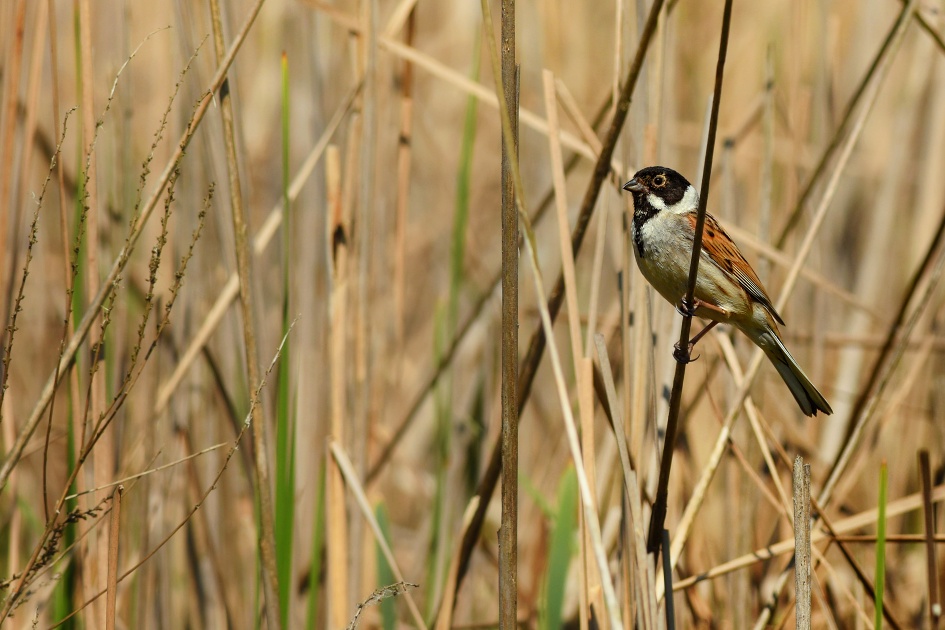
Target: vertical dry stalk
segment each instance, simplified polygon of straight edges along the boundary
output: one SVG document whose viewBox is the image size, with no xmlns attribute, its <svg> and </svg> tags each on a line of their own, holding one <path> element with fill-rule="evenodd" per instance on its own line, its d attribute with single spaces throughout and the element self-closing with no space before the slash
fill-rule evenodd
<svg viewBox="0 0 945 630">
<path fill-rule="evenodd" d="M 70 313 L 72 308 L 71 295 L 74 289 L 71 285 L 69 224 L 64 168 L 61 162 L 56 166 L 59 206 L 59 224 L 62 249 L 63 278 L 64 284 L 68 287 L 64 295 L 65 302 L 63 312 Z M 55 8 L 55 0 L 48 0 L 49 8 L 50 71 L 51 77 L 51 103 L 54 124 L 58 125 L 60 120 L 60 108 L 59 87 L 57 18 Z M 62 336 L 59 349 L 60 357 L 64 354 L 66 340 L 74 336 L 75 330 L 74 316 L 64 318 Z M 72 401 L 80 401 L 78 370 L 70 370 L 68 375 L 69 381 L 69 393 Z M 48 488 L 46 480 L 47 467 L 44 463 L 43 473 L 44 477 L 43 483 L 45 520 L 49 521 L 47 494 Z M 54 406 L 54 401 L 50 401 L 47 429 L 47 444 L 51 430 Z M 53 384 L 59 382 L 62 362 L 56 365 L 52 379 Z M 76 442 L 70 457 L 77 458 L 82 445 Z M 72 421 L 74 428 L 78 428 L 78 418 Z"/>
<path fill-rule="evenodd" d="M 13 573 L 21 563 L 21 537 L 23 529 L 24 514 L 22 510 L 12 510 L 6 530 L 8 542 L 6 546 L 7 554 L 6 569 L 8 573 Z M 0 425 L 0 446 L 6 450 L 14 440 L 14 427 L 12 422 L 7 422 Z M 12 404 L 12 400 L 8 397 L 0 401 L 0 408 L 7 414 Z M 18 472 L 14 472 L 11 476 L 10 484 L 12 488 L 17 489 Z"/>
<path fill-rule="evenodd" d="M 91 31 L 92 27 L 89 0 L 79 0 L 78 5 L 78 32 L 81 55 L 81 109 L 83 154 L 85 159 L 84 198 L 86 217 L 85 267 L 87 271 L 85 284 L 86 294 L 78 298 L 84 303 L 92 301 L 100 286 L 99 269 L 99 211 L 97 194 L 96 169 L 97 157 L 93 150 L 96 136 L 93 89 L 93 51 Z M 87 562 L 81 563 L 86 584 L 96 591 L 105 586 L 109 550 L 107 538 L 94 528 L 89 535 L 89 557 Z M 93 487 L 110 479 L 115 466 L 112 456 L 114 452 L 113 432 L 109 431 L 102 436 L 101 445 L 93 454 L 91 470 L 87 469 L 78 478 L 78 489 Z M 89 381 L 86 414 L 75 414 L 81 425 L 77 433 L 84 444 L 89 418 L 97 419 L 105 405 L 105 376 L 96 372 L 100 366 L 90 365 L 88 375 Z M 105 625 L 105 609 L 100 601 L 91 607 L 88 620 L 93 625 Z M 88 348 L 94 348 L 103 341 L 101 328 L 93 325 L 88 340 Z M 93 351 L 93 360 L 104 362 L 104 357 Z M 89 508 L 93 505 L 87 502 L 85 506 Z"/>
<path fill-rule="evenodd" d="M 327 248 L 330 253 L 331 284 L 330 297 L 330 366 L 331 416 L 329 438 L 342 443 L 345 435 L 344 426 L 347 418 L 346 403 L 346 361 L 348 278 L 348 252 L 349 236 L 342 198 L 339 148 L 333 144 L 327 148 L 325 164 L 327 199 Z M 344 627 L 347 621 L 348 589 L 347 554 L 348 543 L 343 480 L 340 470 L 334 460 L 330 459 L 326 468 L 327 572 L 328 623 L 329 627 Z"/>
<path fill-rule="evenodd" d="M 435 623 L 436 630 L 450 630 L 453 626 L 453 610 L 457 591 L 456 586 L 458 575 L 460 555 L 459 548 L 463 541 L 458 538 L 455 543 L 455 551 L 451 557 L 443 590 L 443 599 L 440 604 L 439 611 Z M 461 531 L 466 530 L 478 506 L 478 498 L 474 496 L 463 513 Z"/>
<path fill-rule="evenodd" d="M 939 588 L 938 573 L 935 540 L 935 514 L 932 502 L 932 486 L 929 451 L 924 449 L 918 452 L 919 475 L 920 479 L 926 542 L 929 617 L 931 630 L 938 630 L 942 616 L 942 606 Z"/>
<path fill-rule="evenodd" d="M 543 73 L 544 94 L 548 125 L 553 184 L 558 227 L 559 246 L 562 258 L 562 276 L 564 281 L 574 373 L 577 381 L 579 414 L 582 430 L 582 453 L 590 486 L 596 488 L 596 475 L 594 470 L 593 389 L 593 366 L 591 360 L 584 356 L 580 332 L 580 311 L 578 305 L 574 258 L 570 245 L 567 211 L 568 207 L 564 167 L 560 141 L 554 75 L 547 68 Z M 586 529 L 584 520 L 580 519 L 582 533 L 582 555 L 584 566 L 585 578 L 582 583 L 588 591 L 583 602 L 599 611 L 603 609 L 600 584 L 600 574 L 596 569 L 591 547 L 590 533 Z M 582 606 L 581 619 L 583 625 L 585 611 Z"/>
<path fill-rule="evenodd" d="M 595 559 L 603 577 L 602 583 L 604 598 L 611 627 L 621 627 L 619 611 L 602 539 L 599 519 L 593 501 L 593 492 L 589 485 L 584 469 L 576 427 L 570 404 L 559 353 L 553 337 L 553 324 L 548 305 L 540 298 L 538 302 L 542 328 L 548 343 L 549 357 L 554 376 L 555 385 L 566 431 L 569 450 L 575 466 L 583 513 L 591 534 Z M 488 0 L 481 0 L 482 17 L 492 64 L 503 134 L 503 143 L 510 157 L 508 169 L 513 179 L 515 206 L 523 228 L 526 257 L 537 295 L 545 295 L 544 283 L 537 256 L 535 235 L 527 211 L 523 185 L 515 150 L 512 144 L 513 130 L 509 105 L 505 97 L 500 75 L 500 64 L 496 49 L 496 42 Z"/>
<path fill-rule="evenodd" d="M 361 36 L 357 40 L 357 76 L 364 76 L 364 87 L 361 94 L 361 125 L 355 125 L 349 140 L 358 144 L 357 151 L 348 152 L 348 164 L 358 163 L 345 171 L 345 184 L 352 196 L 346 198 L 350 201 L 357 199 L 356 229 L 352 230 L 353 244 L 352 255 L 349 261 L 352 265 L 352 278 L 357 277 L 354 317 L 354 403 L 344 444 L 351 450 L 357 472 L 363 475 L 366 465 L 368 436 L 371 432 L 373 373 L 375 326 L 370 325 L 371 315 L 377 310 L 374 306 L 374 287 L 376 279 L 375 261 L 384 257 L 374 255 L 374 249 L 383 247 L 387 241 L 379 236 L 384 233 L 374 224 L 381 219 L 375 216 L 375 180 L 378 134 L 378 86 L 377 63 L 378 0 L 366 0 L 360 3 Z M 349 589 L 352 594 L 361 592 L 364 561 L 364 530 L 362 521 L 352 518 L 348 523 L 348 553 Z M 355 506 L 349 497 L 348 511 L 353 514 Z"/>
<path fill-rule="evenodd" d="M 5 54 L 3 89 L 2 93 L 5 97 L 2 114 L 2 127 L 0 127 L 0 138 L 3 138 L 3 145 L 0 149 L 0 157 L 4 164 L 13 164 L 17 98 L 19 87 L 27 5 L 26 0 L 20 0 L 12 11 L 14 27 L 8 50 L 1 51 Z M 0 269 L 6 269 L 8 252 L 8 220 L 11 213 L 2 211 L 0 217 Z M 6 208 L 10 197 L 14 169 L 5 167 L 0 174 L 0 203 Z M 7 289 L 0 285 L 0 295 L 6 295 Z M 4 324 L 9 318 L 5 310 L 2 314 Z M 0 338 L 6 337 L 6 333 L 0 333 Z M 12 266 L 13 260 L 8 262 Z"/>
<path fill-rule="evenodd" d="M 120 528 L 121 504 L 124 487 L 120 484 L 112 493 L 111 509 L 107 545 L 108 549 L 107 574 L 107 588 L 105 612 L 105 630 L 114 630 L 116 626 L 116 620 L 119 544 Z"/>
<path fill-rule="evenodd" d="M 658 627 L 657 601 L 652 588 L 650 556 L 646 553 L 646 542 L 644 532 L 644 521 L 642 505 L 636 474 L 631 471 L 628 480 L 628 487 L 632 534 L 634 545 L 631 551 L 636 569 L 636 578 L 639 612 L 642 619 L 642 628 L 649 629 Z"/>
<path fill-rule="evenodd" d="M 810 536 L 811 530 L 810 511 L 810 464 L 803 464 L 803 458 L 798 454 L 793 463 L 793 490 L 795 546 L 795 581 L 796 603 L 796 629 L 801 630 L 810 630 L 811 626 L 811 543 Z"/>
<path fill-rule="evenodd" d="M 597 498 L 593 493 L 597 487 L 597 480 L 595 460 L 594 400 L 593 377 L 593 364 L 590 358 L 584 357 L 579 359 L 576 374 L 579 415 L 581 430 L 581 451 L 588 484 L 592 491 L 591 502 L 594 510 L 599 512 Z M 598 612 L 605 610 L 601 580 L 611 578 L 602 576 L 595 561 L 591 532 L 585 529 L 582 540 L 583 558 L 585 567 L 588 605 Z"/>
<path fill-rule="evenodd" d="M 652 628 L 652 623 L 648 621 L 656 607 L 656 599 L 653 595 L 652 584 L 647 578 L 646 566 L 647 560 L 643 527 L 640 493 L 629 452 L 624 422 L 617 398 L 612 371 L 603 334 L 597 333 L 594 337 L 608 407 L 611 411 L 613 428 L 623 475 L 624 504 L 629 520 L 626 526 L 627 545 L 623 554 L 628 578 L 635 586 L 637 599 L 636 604 L 643 628 Z M 628 601 L 625 602 L 625 623 L 629 623 L 632 618 L 630 614 L 630 590 L 629 585 L 626 591 Z"/>
<path fill-rule="evenodd" d="M 502 199 L 501 204 L 502 284 L 501 325 L 501 451 L 502 455 L 501 518 L 499 537 L 499 625 L 501 629 L 511 630 L 517 627 L 517 601 L 518 443 L 518 241 L 519 231 L 515 192 L 515 183 L 512 170 L 518 159 L 518 70 L 515 47 L 515 0 L 501 0 L 501 69 L 504 100 L 507 104 L 511 124 L 509 130 L 503 126 L 501 156 Z"/>
<path fill-rule="evenodd" d="M 32 157 L 36 144 L 33 140 L 37 129 L 37 120 L 40 109 L 38 106 L 44 59 L 44 37 L 35 36 L 29 58 L 29 68 L 26 92 L 27 98 L 25 105 L 25 120 L 23 126 L 23 152 L 19 162 L 19 191 L 29 190 L 29 179 L 31 172 L 28 167 L 32 162 Z M 22 240 L 15 237 L 10 247 L 10 262 L 6 279 L 0 279 L 0 287 L 4 287 L 4 281 L 6 281 L 5 291 L 7 296 L 13 291 L 17 254 L 20 249 Z M 41 2 L 36 5 L 36 14 L 33 26 L 33 33 L 45 33 L 49 7 L 47 3 Z M 15 201 L 11 212 L 14 216 L 13 235 L 20 234 L 20 225 L 24 208 Z M 7 297 L 5 304 L 9 304 L 11 298 Z M 0 259 L 0 270 L 4 264 Z"/>
<path fill-rule="evenodd" d="M 403 350 L 404 336 L 405 275 L 406 267 L 406 230 L 408 199 L 411 168 L 413 113 L 413 63 L 405 59 L 402 66 L 401 82 L 402 88 L 400 124 L 397 157 L 397 191 L 394 236 L 393 276 L 394 327 L 395 345 L 398 354 Z M 407 28 L 405 36 L 405 44 L 412 48 L 415 31 L 415 11 L 411 8 L 407 20 Z"/>
<path fill-rule="evenodd" d="M 236 253 L 240 284 L 240 300 L 243 338 L 248 382 L 252 389 L 259 382 L 251 273 L 251 259 L 244 212 L 234 127 L 234 115 L 228 80 L 224 80 L 220 88 L 220 108 L 223 126 Z M 269 450 L 268 429 L 262 405 L 254 405 L 252 409 L 252 428 L 255 462 L 255 482 L 259 503 L 260 530 L 259 535 L 262 569 L 262 580 L 267 624 L 270 630 L 281 628 L 276 567 L 272 493 L 268 457 Z M 222 64 L 226 50 L 223 38 L 223 29 L 218 0 L 210 0 L 210 9 L 213 27 L 214 45 L 218 63 Z"/>
</svg>

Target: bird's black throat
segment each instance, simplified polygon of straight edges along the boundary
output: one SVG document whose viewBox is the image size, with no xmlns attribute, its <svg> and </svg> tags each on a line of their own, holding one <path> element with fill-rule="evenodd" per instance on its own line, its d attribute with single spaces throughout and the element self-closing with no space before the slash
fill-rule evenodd
<svg viewBox="0 0 945 630">
<path fill-rule="evenodd" d="M 634 244 L 636 248 L 638 256 L 642 259 L 646 257 L 645 249 L 642 231 L 644 225 L 660 211 L 652 206 L 646 198 L 646 194 L 634 194 L 634 205 L 633 222 L 634 226 L 633 235 Z"/>
</svg>

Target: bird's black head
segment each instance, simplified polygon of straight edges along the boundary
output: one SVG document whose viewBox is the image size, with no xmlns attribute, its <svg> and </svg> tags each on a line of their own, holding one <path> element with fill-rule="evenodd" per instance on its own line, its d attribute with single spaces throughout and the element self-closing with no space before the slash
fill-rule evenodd
<svg viewBox="0 0 945 630">
<path fill-rule="evenodd" d="M 651 166 L 638 171 L 630 181 L 623 187 L 634 195 L 635 205 L 639 206 L 641 202 L 647 199 L 650 195 L 654 195 L 662 201 L 664 207 L 671 207 L 683 199 L 690 184 L 681 174 L 671 168 L 660 166 Z"/>
</svg>

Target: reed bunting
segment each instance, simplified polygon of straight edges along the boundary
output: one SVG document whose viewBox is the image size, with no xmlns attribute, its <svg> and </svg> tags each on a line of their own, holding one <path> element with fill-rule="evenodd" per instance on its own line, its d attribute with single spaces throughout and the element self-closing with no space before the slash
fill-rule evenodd
<svg viewBox="0 0 945 630">
<path fill-rule="evenodd" d="M 781 340 L 778 325 L 784 323 L 757 275 L 715 218 L 706 213 L 698 276 L 692 305 L 677 307 L 697 316 L 710 320 L 710 324 L 690 341 L 690 347 L 718 322 L 733 325 L 764 351 L 786 384 L 805 415 L 814 416 L 819 411 L 829 415 L 833 412 L 826 400 L 804 373 Z M 676 306 L 685 299 L 697 216 L 699 197 L 695 189 L 681 174 L 669 168 L 654 165 L 638 171 L 623 188 L 633 194 L 634 212 L 631 230 L 634 255 L 642 275 L 667 300 Z"/>
</svg>

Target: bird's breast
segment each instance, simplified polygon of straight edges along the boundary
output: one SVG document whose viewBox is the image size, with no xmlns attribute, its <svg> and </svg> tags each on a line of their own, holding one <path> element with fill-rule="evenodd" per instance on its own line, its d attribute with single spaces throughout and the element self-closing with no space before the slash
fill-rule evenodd
<svg viewBox="0 0 945 630">
<path fill-rule="evenodd" d="M 633 222 L 632 235 L 635 258 L 642 275 L 671 304 L 678 305 L 687 291 L 692 245 L 691 225 L 687 217 L 662 211 L 645 222 Z M 704 302 L 718 306 L 737 318 L 739 314 L 750 311 L 745 292 L 709 260 L 707 252 L 703 249 L 696 286 L 696 297 Z M 729 317 L 720 317 L 716 312 L 696 312 L 701 317 L 727 322 Z"/>
</svg>

